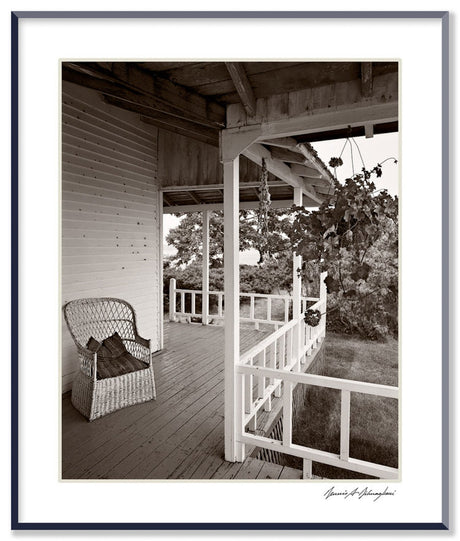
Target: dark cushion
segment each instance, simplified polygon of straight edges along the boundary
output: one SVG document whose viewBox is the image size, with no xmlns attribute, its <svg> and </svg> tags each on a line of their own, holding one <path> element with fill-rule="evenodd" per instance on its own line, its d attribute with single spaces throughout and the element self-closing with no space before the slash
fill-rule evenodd
<svg viewBox="0 0 460 541">
<path fill-rule="evenodd" d="M 126 352 L 116 358 L 105 359 L 99 360 L 98 356 L 97 369 L 97 380 L 119 376 L 148 368 L 148 364 L 132 356 L 129 352 Z"/>
<path fill-rule="evenodd" d="M 101 346 L 101 343 L 92 337 L 89 339 L 86 346 L 87 348 L 88 349 L 94 353 L 98 351 Z"/>
<path fill-rule="evenodd" d="M 111 352 L 104 344 L 105 343 L 101 343 L 92 337 L 91 336 L 87 343 L 87 349 L 88 349 L 94 353 L 97 353 L 98 359 L 103 359 L 112 357 L 112 353 Z"/>
<path fill-rule="evenodd" d="M 126 348 L 119 334 L 116 331 L 113 335 L 105 339 L 102 344 L 102 347 L 104 347 L 108 350 L 109 354 L 107 356 L 112 358 L 116 358 L 123 354 L 127 352 Z"/>
</svg>

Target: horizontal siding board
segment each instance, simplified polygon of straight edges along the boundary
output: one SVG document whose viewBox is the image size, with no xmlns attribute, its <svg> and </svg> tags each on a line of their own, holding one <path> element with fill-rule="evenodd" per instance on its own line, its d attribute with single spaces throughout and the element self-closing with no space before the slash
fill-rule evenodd
<svg viewBox="0 0 460 541">
<path fill-rule="evenodd" d="M 127 197 L 125 192 L 118 192 L 97 187 L 92 188 L 82 183 L 76 183 L 69 181 L 62 181 L 62 188 L 68 192 L 65 202 L 70 201 L 83 203 L 87 202 L 105 207 L 111 207 L 116 211 L 120 209 L 140 210 L 146 213 L 150 213 L 155 212 L 155 208 L 159 201 L 147 194 L 141 196 L 130 192 L 129 197 Z"/>
<path fill-rule="evenodd" d="M 131 135 L 118 130 L 114 131 L 112 125 L 98 123 L 96 118 L 88 116 L 84 118 L 81 116 L 77 117 L 73 116 L 73 111 L 66 112 L 64 109 L 62 113 L 63 128 L 67 129 L 77 129 L 101 138 L 101 140 L 111 139 L 118 144 L 124 145 L 126 148 L 144 155 L 148 157 L 155 151 L 149 140 L 148 142 L 142 138 L 134 139 Z"/>
<path fill-rule="evenodd" d="M 121 246 L 117 244 L 113 246 L 69 246 L 67 242 L 62 251 L 62 257 L 69 257 L 92 256 L 94 257 L 113 256 L 129 256 L 140 252 L 150 258 L 156 257 L 156 252 L 155 248 L 142 245 L 135 246 L 134 244 Z"/>
<path fill-rule="evenodd" d="M 78 182 L 82 179 L 91 179 L 99 181 L 105 181 L 109 184 L 114 184 L 117 186 L 122 182 L 129 182 L 133 189 L 147 190 L 151 190 L 152 184 L 150 179 L 138 181 L 129 176 L 124 176 L 120 174 L 114 175 L 101 171 L 96 171 L 94 168 L 90 170 L 67 163 L 63 169 L 67 178 Z"/>
<path fill-rule="evenodd" d="M 152 339 L 154 349 L 158 349 L 160 344 L 159 237 L 160 222 L 159 209 L 159 185 L 157 173 L 157 130 L 145 126 L 135 114 L 118 109 L 103 102 L 98 93 L 64 82 L 62 128 L 62 269 L 61 278 L 63 303 L 73 299 L 88 297 L 117 297 L 127 300 L 135 307 L 140 335 Z M 66 393 L 70 389 L 78 367 L 76 348 L 63 322 L 62 341 L 62 390 Z"/>
<path fill-rule="evenodd" d="M 104 103 L 99 97 L 98 93 L 93 93 L 99 101 L 99 103 L 94 102 L 91 106 L 85 101 L 69 97 L 64 91 L 63 98 L 63 111 L 73 109 L 73 114 L 78 118 L 84 115 L 92 117 L 94 121 L 102 122 L 126 133 L 132 139 L 138 138 L 142 140 L 148 145 L 151 141 L 151 132 L 146 125 L 138 120 L 137 116 L 113 106 Z"/>
<path fill-rule="evenodd" d="M 135 180 L 146 181 L 151 178 L 148 175 L 134 171 L 130 168 L 129 164 L 123 166 L 108 158 L 103 160 L 99 158 L 92 159 L 84 156 L 75 155 L 75 154 L 63 148 L 62 157 L 62 163 L 65 164 L 75 165 L 88 170 L 88 171 L 99 170 L 127 178 L 134 178 Z"/>
<path fill-rule="evenodd" d="M 78 213 L 79 218 L 88 222 L 96 221 L 103 223 L 110 223 L 132 225 L 140 225 L 153 228 L 157 222 L 152 217 L 152 215 L 145 212 L 143 217 L 137 216 L 124 215 L 123 209 L 116 210 L 112 213 L 91 211 L 86 213 L 83 205 L 75 209 L 69 209 L 63 208 L 62 216 L 64 220 L 71 219 L 69 220 L 75 219 L 75 214 Z"/>
<path fill-rule="evenodd" d="M 105 242 L 106 239 L 112 239 L 114 238 L 122 240 L 127 240 L 132 239 L 133 241 L 150 240 L 154 237 L 156 232 L 154 231 L 146 232 L 148 231 L 130 232 L 121 231 L 117 232 L 98 230 L 99 231 L 89 230 L 76 230 L 70 227 L 71 228 L 63 228 L 63 235 L 67 239 L 76 239 L 80 240 L 85 239 L 95 239 L 101 242 Z"/>
<path fill-rule="evenodd" d="M 150 197 L 142 196 L 138 196 L 131 194 L 131 201 L 128 202 L 123 192 L 112 192 L 97 190 L 85 185 L 67 181 L 63 182 L 63 186 L 68 192 L 64 204 L 70 203 L 83 204 L 89 203 L 97 206 L 104 210 L 108 208 L 115 212 L 128 210 L 137 211 L 147 214 L 152 214 L 158 202 Z"/>
<path fill-rule="evenodd" d="M 98 177 L 83 175 L 79 177 L 72 175 L 67 176 L 67 171 L 64 170 L 65 177 L 65 181 L 73 184 L 77 186 L 82 186 L 86 188 L 88 194 L 103 194 L 104 196 L 118 198 L 121 196 L 125 198 L 125 203 L 121 205 L 124 209 L 127 203 L 125 195 L 128 191 L 129 186 L 130 202 L 133 202 L 133 196 L 141 199 L 135 199 L 136 202 L 144 203 L 146 199 L 151 205 L 157 201 L 157 197 L 152 195 L 152 186 L 147 185 L 140 187 L 135 186 L 131 187 L 129 179 L 119 179 L 118 186 L 116 183 L 102 179 Z M 69 191 L 77 191 L 71 186 L 69 186 Z M 80 191 L 75 193 L 80 193 Z"/>
<path fill-rule="evenodd" d="M 152 217 L 153 212 L 152 208 L 148 211 L 142 210 L 122 208 L 122 206 L 101 205 L 91 202 L 92 198 L 83 199 L 79 201 L 74 201 L 74 197 L 72 197 L 62 204 L 62 210 L 66 212 L 80 212 L 84 213 L 88 216 L 99 215 L 118 217 L 122 215 L 128 218 L 133 218 L 140 219 L 138 218 L 148 219 Z"/>
<path fill-rule="evenodd" d="M 124 159 L 119 153 L 115 153 L 104 148 L 100 148 L 89 149 L 81 145 L 77 145 L 66 142 L 63 137 L 62 144 L 62 150 L 64 155 L 72 155 L 81 157 L 93 161 L 106 163 L 116 168 L 121 171 L 126 170 L 130 172 L 130 174 L 135 173 L 151 178 L 150 176 L 151 166 L 139 165 L 131 160 Z"/>
<path fill-rule="evenodd" d="M 137 164 L 146 167 L 151 167 L 155 165 L 152 148 L 150 152 L 144 151 L 138 151 L 134 148 L 130 148 L 124 143 L 113 142 L 113 134 L 107 134 L 108 138 L 104 137 L 100 137 L 92 133 L 71 126 L 67 126 L 66 133 L 62 133 L 62 141 L 76 146 L 81 146 L 90 150 L 101 152 L 106 152 L 115 157 L 119 156 L 121 159 L 125 159 L 130 163 Z"/>
</svg>

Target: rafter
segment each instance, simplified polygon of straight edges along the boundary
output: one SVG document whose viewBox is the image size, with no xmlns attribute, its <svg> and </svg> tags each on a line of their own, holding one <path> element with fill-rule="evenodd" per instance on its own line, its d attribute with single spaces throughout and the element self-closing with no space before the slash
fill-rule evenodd
<svg viewBox="0 0 460 541">
<path fill-rule="evenodd" d="M 103 68 L 96 63 L 77 63 L 65 62 L 62 68 L 63 79 L 77 84 L 91 88 L 128 104 L 135 104 L 147 107 L 151 110 L 183 119 L 213 128 L 222 128 L 225 124 L 225 110 L 222 106 L 210 102 L 201 96 L 178 86 L 164 79 L 157 78 L 150 75 L 145 75 L 148 80 L 137 80 L 132 73 L 138 74 L 140 70 L 126 63 L 126 70 L 117 76 L 108 70 Z M 134 83 L 130 82 L 129 78 L 134 79 Z M 125 78 L 121 78 L 123 74 Z"/>
<path fill-rule="evenodd" d="M 322 174 L 315 168 L 303 165 L 291 163 L 290 167 L 293 173 L 297 175 L 302 177 L 306 177 L 314 179 L 318 179 L 322 177 Z"/>
<path fill-rule="evenodd" d="M 221 191 L 224 187 L 223 183 L 213 183 L 215 184 L 191 185 L 182 186 L 180 185 L 167 186 L 163 186 L 159 189 L 164 192 L 169 192 L 212 191 Z M 253 182 L 240 182 L 239 189 L 244 189 L 257 187 L 261 184 L 258 180 Z M 283 187 L 287 184 L 282 181 L 269 181 L 268 183 L 269 187 Z"/>
<path fill-rule="evenodd" d="M 250 83 L 243 65 L 239 62 L 225 62 L 228 71 L 242 103 L 249 116 L 254 116 L 256 113 L 256 100 Z"/>
<path fill-rule="evenodd" d="M 332 183 L 333 177 L 331 173 L 310 146 L 303 143 L 298 143 L 297 148 L 311 165 L 318 171 L 323 178 L 328 180 Z"/>
<path fill-rule="evenodd" d="M 200 205 L 178 205 L 163 208 L 163 214 L 167 214 L 195 212 L 206 210 L 216 211 L 223 210 L 223 203 L 204 203 Z M 290 208 L 293 204 L 293 198 L 283 200 L 271 200 L 271 208 L 275 209 L 284 208 Z M 259 206 L 259 200 L 255 201 L 240 201 L 239 206 L 240 210 L 246 210 L 257 209 Z M 311 201 L 307 203 L 311 206 L 316 206 Z"/>
<path fill-rule="evenodd" d="M 284 148 L 274 147 L 270 151 L 273 158 L 279 160 L 289 163 L 304 165 L 306 165 L 307 160 L 301 153 Z"/>
<path fill-rule="evenodd" d="M 192 138 L 211 145 L 217 147 L 219 146 L 219 136 L 218 131 L 207 127 L 192 123 L 186 120 L 173 117 L 159 113 L 151 112 L 147 115 L 143 112 L 139 111 L 137 106 L 134 106 L 132 110 L 142 113 L 140 119 L 145 123 Z M 106 98 L 109 102 L 116 104 L 117 100 Z"/>
<path fill-rule="evenodd" d="M 291 137 L 285 137 L 281 138 L 271 139 L 260 141 L 260 142 L 265 145 L 273 146 L 288 149 L 295 149 L 297 143 L 296 139 L 295 139 Z"/>
<path fill-rule="evenodd" d="M 287 164 L 273 157 L 269 150 L 262 145 L 258 144 L 253 144 L 242 152 L 249 159 L 259 165 L 262 163 L 262 158 L 265 159 L 267 170 L 288 184 L 294 187 L 301 188 L 304 194 L 316 203 L 321 204 L 321 198 L 316 194 L 315 190 L 306 183 L 302 177 L 295 175 Z"/>
<path fill-rule="evenodd" d="M 193 200 L 196 204 L 202 204 L 202 201 L 195 195 L 193 191 L 186 192 Z"/>
</svg>

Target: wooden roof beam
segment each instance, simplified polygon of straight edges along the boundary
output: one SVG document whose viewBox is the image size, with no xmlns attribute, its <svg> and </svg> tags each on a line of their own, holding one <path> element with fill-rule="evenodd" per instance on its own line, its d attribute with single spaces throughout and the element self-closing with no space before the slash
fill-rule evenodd
<svg viewBox="0 0 460 541">
<path fill-rule="evenodd" d="M 297 140 L 291 137 L 282 137 L 284 138 L 279 138 L 264 140 L 260 141 L 262 144 L 281 148 L 290 149 L 295 149 L 297 145 Z"/>
<path fill-rule="evenodd" d="M 193 191 L 188 191 L 187 193 L 196 204 L 202 204 L 203 202 L 195 195 Z"/>
<path fill-rule="evenodd" d="M 279 160 L 289 163 L 304 165 L 308 163 L 306 159 L 302 154 L 297 151 L 293 151 L 285 148 L 275 147 L 270 150 L 272 158 Z"/>
<path fill-rule="evenodd" d="M 256 112 L 256 99 L 244 68 L 243 64 L 239 62 L 224 62 L 238 94 L 241 102 L 249 116 L 255 116 Z"/>
<path fill-rule="evenodd" d="M 213 128 L 219 129 L 225 127 L 225 108 L 208 100 L 201 96 L 166 80 L 148 75 L 129 63 L 113 63 L 124 65 L 122 70 L 120 65 L 116 74 L 93 62 L 84 62 L 80 63 L 64 62 L 62 66 L 62 75 L 64 80 L 90 88 L 112 97 L 117 98 L 122 102 L 144 106 L 154 111 L 173 116 Z"/>
<path fill-rule="evenodd" d="M 333 180 L 333 176 L 332 174 L 318 157 L 316 153 L 313 152 L 311 147 L 303 143 L 297 144 L 297 148 L 302 154 L 314 167 L 321 175 L 323 178 L 328 179 L 331 183 Z"/>
<path fill-rule="evenodd" d="M 218 147 L 219 145 L 219 134 L 217 130 L 196 124 L 180 118 L 174 117 L 151 111 L 149 111 L 147 115 L 145 110 L 139 110 L 139 107 L 135 107 L 131 110 L 141 113 L 140 120 L 145 123 L 156 126 L 156 127 L 195 139 L 213 146 Z M 117 100 L 110 98 L 105 99 L 110 103 L 116 104 Z"/>
<path fill-rule="evenodd" d="M 363 97 L 368 98 L 372 96 L 373 92 L 373 81 L 372 66 L 372 62 L 361 62 L 361 93 Z"/>
<path fill-rule="evenodd" d="M 223 203 L 203 203 L 199 205 L 181 205 L 165 207 L 163 209 L 163 214 L 187 213 L 204 211 L 205 210 L 216 211 L 223 210 Z M 277 209 L 282 208 L 290 208 L 293 204 L 293 198 L 282 200 L 271 200 L 271 208 Z M 258 209 L 259 205 L 259 200 L 255 201 L 240 201 L 239 206 L 240 210 L 245 210 Z M 314 206 L 317 204 L 308 199 L 305 200 L 309 206 Z"/>
<path fill-rule="evenodd" d="M 316 169 L 312 167 L 298 164 L 290 163 L 290 167 L 293 173 L 299 176 L 314 179 L 318 179 L 322 178 L 322 174 Z"/>
<path fill-rule="evenodd" d="M 314 189 L 307 184 L 302 177 L 295 175 L 287 164 L 274 158 L 269 150 L 262 145 L 258 144 L 253 144 L 242 152 L 249 159 L 259 165 L 261 165 L 263 157 L 265 159 L 267 170 L 283 181 L 292 186 L 297 188 L 301 188 L 304 194 L 316 203 L 321 204 L 322 200 L 316 193 Z"/>
<path fill-rule="evenodd" d="M 218 184 L 217 183 L 213 184 L 191 185 L 186 185 L 182 186 L 178 184 L 171 186 L 162 186 L 159 191 L 168 192 L 179 192 L 202 191 L 221 191 L 224 187 L 223 183 Z M 240 182 L 240 189 L 247 189 L 260 186 L 260 181 L 254 181 L 252 182 Z M 282 181 L 269 181 L 268 183 L 269 187 L 281 187 L 286 186 L 286 183 Z"/>
<path fill-rule="evenodd" d="M 164 194 L 163 195 L 163 202 L 167 204 L 165 205 L 172 206 L 172 204 L 168 197 Z"/>
</svg>

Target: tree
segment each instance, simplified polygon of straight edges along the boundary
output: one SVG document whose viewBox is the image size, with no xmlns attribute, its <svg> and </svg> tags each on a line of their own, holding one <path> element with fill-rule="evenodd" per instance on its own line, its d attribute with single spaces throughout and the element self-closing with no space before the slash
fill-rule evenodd
<svg viewBox="0 0 460 541">
<path fill-rule="evenodd" d="M 240 211 L 240 252 L 253 248 L 259 252 L 259 264 L 263 263 L 266 259 L 278 258 L 290 248 L 289 234 L 290 222 L 289 217 L 285 210 L 275 210 L 271 209 L 268 214 L 268 235 L 259 235 L 258 224 L 258 212 L 252 210 Z M 200 261 L 202 256 L 202 213 L 190 213 L 185 216 L 177 227 L 170 230 L 166 238 L 167 242 L 177 250 L 177 254 L 173 258 L 175 265 L 187 265 L 194 261 Z M 217 268 L 223 266 L 223 246 L 224 242 L 223 223 L 223 211 L 216 211 L 211 213 L 209 222 L 210 240 L 210 268 Z"/>
</svg>

